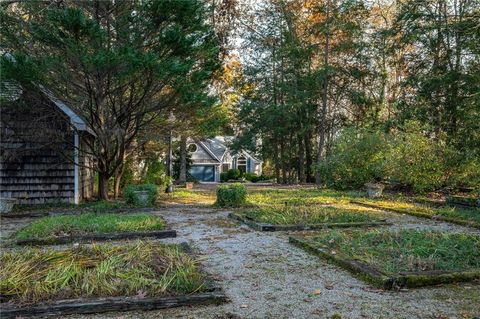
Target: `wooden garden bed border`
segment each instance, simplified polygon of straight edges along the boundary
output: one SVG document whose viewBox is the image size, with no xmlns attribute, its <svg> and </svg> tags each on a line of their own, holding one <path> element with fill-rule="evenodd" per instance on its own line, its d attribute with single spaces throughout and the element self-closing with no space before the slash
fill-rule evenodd
<svg viewBox="0 0 480 319">
<path fill-rule="evenodd" d="M 53 302 L 40 303 L 23 307 L 1 304 L 0 313 L 2 319 L 7 319 L 21 317 L 52 316 L 59 316 L 75 314 L 89 314 L 119 311 L 146 310 L 153 310 L 193 305 L 220 304 L 228 301 L 228 298 L 221 288 L 215 284 L 215 282 L 210 276 L 206 275 L 206 292 L 178 295 L 173 295 L 154 298 L 116 297 L 77 299 L 58 300 Z M 194 255 L 192 248 L 186 242 L 178 244 L 183 251 L 190 255 Z M 200 266 L 200 271 L 205 272 L 202 266 Z"/>
<path fill-rule="evenodd" d="M 436 215 L 432 215 L 425 213 L 419 212 L 412 210 L 408 210 L 404 211 L 399 209 L 391 208 L 386 208 L 379 205 L 370 204 L 355 200 L 352 200 L 351 203 L 354 204 L 370 208 L 373 208 L 386 211 L 395 212 L 393 213 L 412 215 L 412 216 L 425 218 L 433 220 L 437 220 L 446 222 L 450 222 L 458 225 L 467 226 L 480 229 L 480 224 L 473 221 L 469 221 L 455 218 L 448 217 Z"/>
<path fill-rule="evenodd" d="M 176 231 L 168 229 L 166 230 L 155 231 L 135 232 L 129 232 L 101 233 L 81 235 L 69 236 L 63 236 L 51 238 L 43 239 L 33 238 L 35 239 L 31 239 L 15 240 L 14 245 L 27 246 L 60 245 L 75 242 L 104 241 L 113 240 L 146 238 L 150 237 L 159 239 L 164 238 L 172 238 L 177 236 Z"/>
<path fill-rule="evenodd" d="M 300 224 L 294 225 L 277 225 L 271 224 L 259 223 L 255 221 L 244 217 L 236 213 L 230 213 L 229 216 L 231 218 L 239 221 L 258 231 L 296 231 L 315 230 L 319 230 L 329 228 L 337 228 L 360 227 L 373 227 L 378 226 L 391 225 L 391 223 L 385 222 L 362 222 L 340 223 L 328 223 L 318 224 L 304 225 Z"/>
<path fill-rule="evenodd" d="M 458 206 L 464 208 L 472 208 L 470 209 L 479 208 L 480 206 L 480 199 L 474 198 L 476 197 L 458 196 L 448 196 L 446 199 L 446 203 L 450 205 Z"/>
<path fill-rule="evenodd" d="M 82 213 L 95 213 L 95 211 L 91 209 L 86 208 L 82 209 L 78 208 L 74 208 L 70 209 L 61 210 L 41 211 L 25 211 L 6 213 L 0 214 L 0 219 L 5 218 L 34 218 L 50 216 L 75 215 Z M 96 212 L 100 214 L 117 213 L 137 213 L 151 212 L 159 209 L 156 207 L 128 207 L 124 208 L 114 208 L 107 210 L 104 212 Z"/>
<path fill-rule="evenodd" d="M 387 290 L 397 290 L 403 288 L 415 288 L 443 284 L 461 282 L 466 282 L 480 279 L 480 269 L 468 271 L 436 271 L 414 272 L 401 272 L 397 275 L 392 276 L 386 274 L 374 267 L 364 262 L 358 260 L 345 258 L 331 253 L 326 250 L 313 245 L 306 240 L 295 237 L 289 237 L 289 242 L 296 246 L 334 263 L 343 268 L 351 272 L 356 276 L 370 283 L 379 288 Z"/>
</svg>

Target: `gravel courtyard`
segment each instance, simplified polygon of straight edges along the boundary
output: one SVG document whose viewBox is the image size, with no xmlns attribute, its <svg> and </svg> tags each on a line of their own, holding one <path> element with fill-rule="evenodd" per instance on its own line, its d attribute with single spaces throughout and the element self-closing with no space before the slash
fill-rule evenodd
<svg viewBox="0 0 480 319">
<path fill-rule="evenodd" d="M 164 216 L 170 227 L 177 230 L 178 238 L 161 241 L 180 242 L 188 242 L 195 248 L 200 260 L 207 270 L 221 285 L 231 302 L 218 306 L 190 307 L 144 312 L 113 313 L 94 315 L 71 316 L 68 318 L 116 318 L 120 319 L 135 318 L 332 318 L 335 314 L 345 318 L 470 318 L 480 315 L 480 284 L 474 283 L 416 289 L 394 292 L 378 290 L 353 277 L 347 272 L 301 250 L 288 243 L 288 233 L 277 232 L 273 233 L 257 232 L 228 218 L 228 211 L 215 209 L 204 206 L 197 207 L 178 204 L 166 206 L 152 213 Z M 408 216 L 392 214 L 391 222 L 395 223 L 391 228 L 431 228 L 453 231 L 478 232 L 479 231 L 460 226 Z M 27 223 L 4 219 L 2 223 L 2 238 L 16 228 Z"/>
<path fill-rule="evenodd" d="M 343 318 L 468 318 L 480 316 L 480 284 L 466 284 L 417 289 L 397 292 L 387 292 L 376 289 L 353 277 L 347 272 L 301 250 L 288 243 L 288 233 L 262 233 L 254 231 L 229 219 L 227 211 L 220 211 L 207 208 L 186 207 L 182 205 L 176 205 L 157 212 L 165 217 L 170 226 L 178 231 L 177 242 L 187 241 L 196 248 L 205 267 L 221 284 L 231 301 L 225 305 L 142 312 L 75 317 L 71 318 L 330 318 L 337 313 Z M 394 214 L 391 221 L 399 221 L 404 218 L 402 227 L 422 228 L 429 227 L 453 231 L 476 231 L 459 226 Z"/>
</svg>

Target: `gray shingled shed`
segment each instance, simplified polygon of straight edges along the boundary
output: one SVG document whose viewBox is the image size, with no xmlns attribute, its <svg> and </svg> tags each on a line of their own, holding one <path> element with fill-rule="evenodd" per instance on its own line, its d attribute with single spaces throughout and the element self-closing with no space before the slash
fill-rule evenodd
<svg viewBox="0 0 480 319">
<path fill-rule="evenodd" d="M 19 204 L 31 204 L 60 202 L 77 203 L 93 196 L 94 188 L 93 158 L 85 152 L 87 145 L 93 143 L 95 137 L 84 121 L 63 102 L 46 89 L 40 86 L 27 89 L 12 81 L 2 81 L 0 88 L 0 198 L 15 198 Z"/>
</svg>

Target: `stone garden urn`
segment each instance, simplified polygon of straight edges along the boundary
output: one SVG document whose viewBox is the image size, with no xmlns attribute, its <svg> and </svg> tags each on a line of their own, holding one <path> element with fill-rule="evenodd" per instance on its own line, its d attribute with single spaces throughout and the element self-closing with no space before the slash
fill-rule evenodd
<svg viewBox="0 0 480 319">
<path fill-rule="evenodd" d="M 366 187 L 368 197 L 371 198 L 376 198 L 381 197 L 384 189 L 384 185 L 379 183 L 368 183 L 366 184 L 365 185 L 365 189 Z"/>
<path fill-rule="evenodd" d="M 13 208 L 17 201 L 17 199 L 11 198 L 0 198 L 0 213 L 7 213 L 11 212 Z"/>
<path fill-rule="evenodd" d="M 149 196 L 148 191 L 134 191 L 135 195 L 138 201 L 139 206 L 140 205 L 147 206 L 149 202 L 149 200 L 148 202 Z"/>
</svg>

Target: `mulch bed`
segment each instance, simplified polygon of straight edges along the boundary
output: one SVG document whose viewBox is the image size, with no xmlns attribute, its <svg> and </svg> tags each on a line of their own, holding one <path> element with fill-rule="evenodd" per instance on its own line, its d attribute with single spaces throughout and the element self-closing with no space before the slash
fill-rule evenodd
<svg viewBox="0 0 480 319">
<path fill-rule="evenodd" d="M 300 224 L 296 225 L 275 225 L 271 224 L 259 223 L 253 220 L 235 213 L 230 213 L 229 216 L 231 218 L 239 221 L 258 231 L 294 231 L 317 230 L 329 228 L 337 228 L 360 227 L 373 227 L 378 226 L 391 225 L 391 223 L 385 222 L 362 222 L 340 223 L 330 223 L 312 224 L 304 225 Z"/>
<path fill-rule="evenodd" d="M 319 248 L 305 240 L 295 237 L 289 237 L 289 242 L 303 249 L 328 260 L 349 271 L 377 287 L 387 290 L 396 290 L 404 288 L 412 288 L 458 282 L 466 282 L 480 279 L 480 270 L 464 271 L 455 272 L 439 271 L 407 272 L 401 272 L 392 276 L 383 272 L 372 266 L 364 262 L 352 259 L 344 258 L 332 253 L 325 249 Z"/>
<path fill-rule="evenodd" d="M 412 210 L 401 210 L 399 209 L 382 207 L 381 205 L 377 205 L 366 203 L 360 201 L 352 200 L 351 203 L 370 208 L 374 208 L 380 210 L 393 212 L 399 214 L 405 214 L 434 220 L 438 220 L 446 222 L 450 222 L 456 224 L 464 226 L 468 226 L 476 228 L 480 228 L 480 224 L 473 221 L 464 220 L 456 218 L 442 216 L 436 215 L 432 215 L 425 213 L 419 212 Z"/>
<path fill-rule="evenodd" d="M 60 316 L 75 314 L 88 314 L 121 311 L 144 310 L 152 310 L 186 306 L 213 304 L 220 304 L 229 301 L 221 287 L 217 286 L 213 279 L 207 276 L 206 281 L 206 291 L 198 293 L 179 295 L 164 296 L 156 298 L 116 297 L 106 298 L 71 299 L 65 300 L 59 300 L 52 302 L 39 303 L 31 305 L 17 305 L 4 303 L 0 304 L 0 318 L 5 319 L 24 317 L 51 316 Z M 193 254 L 191 247 L 186 243 L 182 243 L 181 246 L 185 253 Z"/>
</svg>

